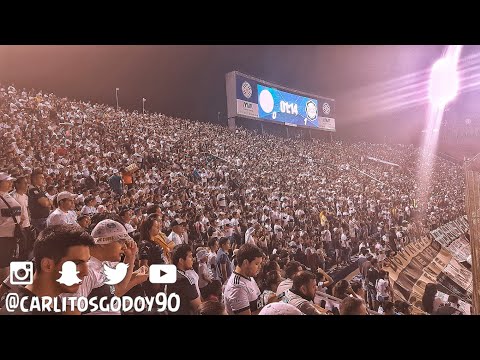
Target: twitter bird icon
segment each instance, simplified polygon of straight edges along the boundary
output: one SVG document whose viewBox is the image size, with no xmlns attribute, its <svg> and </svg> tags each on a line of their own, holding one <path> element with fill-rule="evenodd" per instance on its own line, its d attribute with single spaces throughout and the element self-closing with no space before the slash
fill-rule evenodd
<svg viewBox="0 0 480 360">
<path fill-rule="evenodd" d="M 111 285 L 115 285 L 121 282 L 125 277 L 127 273 L 127 270 L 129 265 L 124 263 L 118 263 L 116 267 L 114 268 L 109 267 L 107 264 L 103 264 L 103 272 L 106 277 L 107 277 L 107 281 L 105 281 L 105 284 Z"/>
</svg>

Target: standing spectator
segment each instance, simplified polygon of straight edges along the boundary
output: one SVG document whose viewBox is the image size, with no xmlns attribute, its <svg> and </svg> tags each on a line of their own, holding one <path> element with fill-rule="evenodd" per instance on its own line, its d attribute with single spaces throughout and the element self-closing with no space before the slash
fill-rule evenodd
<svg viewBox="0 0 480 360">
<path fill-rule="evenodd" d="M 264 305 L 261 300 L 261 293 L 253 277 L 258 274 L 263 257 L 263 252 L 257 246 L 249 244 L 243 244 L 240 248 L 237 254 L 237 265 L 234 271 L 229 278 L 226 284 L 224 291 L 225 306 L 229 315 L 246 315 L 257 314 Z"/>
<path fill-rule="evenodd" d="M 222 237 L 219 241 L 219 248 L 217 252 L 216 259 L 216 269 L 218 277 L 222 284 L 226 283 L 232 273 L 232 264 L 228 254 L 231 246 L 230 241 L 227 237 Z"/>
<path fill-rule="evenodd" d="M 118 170 L 114 168 L 112 176 L 109 178 L 108 183 L 110 187 L 116 194 L 121 196 L 123 194 L 123 190 L 122 177 L 121 178 L 118 174 Z"/>
<path fill-rule="evenodd" d="M 210 285 L 213 280 L 213 275 L 207 264 L 208 256 L 208 250 L 203 248 L 198 248 L 197 251 L 196 256 L 198 264 L 198 274 L 199 278 L 198 283 L 199 289 L 203 299 L 205 299 L 205 288 Z"/>
<path fill-rule="evenodd" d="M 31 223 L 38 233 L 45 229 L 46 225 L 46 221 L 50 213 L 50 210 L 52 206 L 52 201 L 49 200 L 46 194 L 43 190 L 43 186 L 45 185 L 45 179 L 44 175 L 40 169 L 37 169 L 32 171 L 31 178 L 31 187 L 28 191 L 28 197 L 29 199 L 28 206 L 30 210 L 31 219 Z"/>
<path fill-rule="evenodd" d="M 15 230 L 15 222 L 13 219 L 14 216 L 18 224 L 20 223 L 21 215 L 21 205 L 11 196 L 7 193 L 12 189 L 12 182 L 16 179 L 4 172 L 0 172 L 0 278 L 2 281 L 8 276 L 9 272 L 10 262 L 14 260 L 17 240 L 14 236 Z"/>
<path fill-rule="evenodd" d="M 87 215 L 91 217 L 97 213 L 96 205 L 97 201 L 94 196 L 87 196 L 84 201 L 84 205 L 81 210 L 80 213 L 80 215 Z"/>
<path fill-rule="evenodd" d="M 443 301 L 438 297 L 436 296 L 438 289 L 436 284 L 434 283 L 428 283 L 427 285 L 426 283 L 425 291 L 422 298 L 422 302 L 423 310 L 429 314 L 433 314 L 438 310 L 441 305 L 443 305 Z"/>
<path fill-rule="evenodd" d="M 195 280 L 185 272 L 193 268 L 193 257 L 191 247 L 187 244 L 179 244 L 173 250 L 172 258 L 173 263 L 177 268 L 177 279 L 175 283 L 166 285 L 166 293 L 169 295 L 175 292 L 180 298 L 180 306 L 178 310 L 171 315 L 194 315 L 201 303 L 200 296 L 195 285 Z"/>
<path fill-rule="evenodd" d="M 53 202 L 54 198 L 57 193 L 57 190 L 54 185 L 48 185 L 46 188 L 46 195 L 49 200 Z"/>
<path fill-rule="evenodd" d="M 14 199 L 20 204 L 21 210 L 20 225 L 23 231 L 24 236 L 27 241 L 23 250 L 23 254 L 18 254 L 22 257 L 30 258 L 29 254 L 33 249 L 33 245 L 35 240 L 35 236 L 31 229 L 29 209 L 28 208 L 28 197 L 26 193 L 28 190 L 28 183 L 27 176 L 19 175 L 14 182 L 15 190 L 11 194 Z M 25 259 L 19 259 L 22 260 L 27 260 Z"/>
<path fill-rule="evenodd" d="M 186 223 L 183 219 L 176 218 L 170 225 L 172 227 L 172 231 L 169 235 L 168 238 L 169 242 L 173 241 L 176 246 L 184 243 L 184 240 L 183 235 L 185 231 L 185 227 Z"/>
<path fill-rule="evenodd" d="M 139 253 L 140 266 L 145 265 L 150 266 L 154 264 L 162 264 L 171 262 L 171 250 L 173 250 L 173 242 L 167 243 L 164 234 L 162 236 L 160 231 L 162 223 L 159 216 L 155 214 L 150 214 L 142 224 L 140 230 Z"/>
<path fill-rule="evenodd" d="M 390 286 L 389 279 L 389 273 L 383 270 L 379 270 L 379 277 L 376 283 L 377 299 L 382 308 L 386 301 L 390 301 L 393 299 L 390 295 L 394 292 L 393 291 Z"/>
<path fill-rule="evenodd" d="M 207 265 L 212 274 L 212 280 L 219 280 L 219 276 L 217 272 L 217 268 L 216 263 L 217 252 L 219 248 L 218 239 L 216 238 L 210 238 L 208 242 L 209 251 L 208 256 Z"/>
<path fill-rule="evenodd" d="M 130 222 L 132 217 L 131 216 L 132 213 L 130 209 L 126 208 L 123 209 L 118 212 L 120 213 L 118 213 L 122 221 L 122 222 L 130 236 L 134 233 L 136 229 L 132 226 Z"/>
<path fill-rule="evenodd" d="M 74 210 L 74 203 L 75 195 L 65 191 L 57 194 L 56 200 L 58 204 L 58 208 L 52 212 L 49 216 L 46 221 L 46 226 L 58 225 L 67 224 L 77 224 L 77 216 Z"/>
<path fill-rule="evenodd" d="M 379 278 L 378 261 L 375 257 L 370 261 L 371 265 L 366 272 L 367 292 L 368 303 L 371 309 L 376 309 L 378 306 L 377 300 L 377 296 L 376 283 Z"/>
</svg>

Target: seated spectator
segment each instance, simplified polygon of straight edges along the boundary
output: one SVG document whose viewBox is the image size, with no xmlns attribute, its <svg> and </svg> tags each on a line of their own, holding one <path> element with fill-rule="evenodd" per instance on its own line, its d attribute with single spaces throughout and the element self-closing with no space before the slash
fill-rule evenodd
<svg viewBox="0 0 480 360">
<path fill-rule="evenodd" d="M 278 286 L 276 296 L 277 294 L 277 298 L 281 300 L 285 294 L 285 292 L 293 286 L 293 281 L 292 279 L 294 275 L 298 272 L 303 270 L 303 268 L 299 262 L 295 261 L 292 261 L 288 263 L 286 267 L 285 272 L 286 279 L 281 282 Z"/>
<path fill-rule="evenodd" d="M 197 313 L 199 315 L 228 315 L 225 309 L 225 307 L 221 302 L 215 301 L 205 301 L 198 306 Z"/>
<path fill-rule="evenodd" d="M 368 315 L 368 313 L 365 302 L 361 299 L 353 297 L 345 297 L 340 304 L 340 315 Z"/>
<path fill-rule="evenodd" d="M 259 315 L 305 315 L 298 308 L 290 304 L 282 302 L 274 302 L 267 305 L 260 311 Z"/>
<path fill-rule="evenodd" d="M 386 315 L 395 315 L 395 310 L 394 303 L 390 301 L 388 301 L 383 304 L 383 314 Z"/>
<path fill-rule="evenodd" d="M 293 283 L 292 288 L 286 291 L 282 301 L 298 308 L 303 313 L 307 315 L 321 315 L 325 313 L 313 304 L 317 288 L 316 278 L 314 274 L 308 271 L 299 271 L 293 277 Z"/>
<path fill-rule="evenodd" d="M 455 295 L 449 295 L 447 302 L 442 306 L 440 306 L 436 312 L 433 314 L 438 315 L 463 315 L 463 313 L 459 308 L 459 298 Z"/>
</svg>

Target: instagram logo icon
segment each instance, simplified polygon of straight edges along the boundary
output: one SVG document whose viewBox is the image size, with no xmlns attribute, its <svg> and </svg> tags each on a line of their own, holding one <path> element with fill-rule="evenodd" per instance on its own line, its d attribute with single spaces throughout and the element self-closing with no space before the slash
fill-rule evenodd
<svg viewBox="0 0 480 360">
<path fill-rule="evenodd" d="M 13 285 L 28 285 L 33 283 L 33 262 L 27 261 L 23 261 L 19 262 L 10 262 L 10 283 Z"/>
</svg>

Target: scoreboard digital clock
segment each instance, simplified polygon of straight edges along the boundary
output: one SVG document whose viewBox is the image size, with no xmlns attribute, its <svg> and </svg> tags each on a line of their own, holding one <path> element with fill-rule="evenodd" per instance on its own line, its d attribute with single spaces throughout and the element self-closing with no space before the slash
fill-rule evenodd
<svg viewBox="0 0 480 360">
<path fill-rule="evenodd" d="M 259 118 L 299 125 L 315 127 L 319 128 L 318 119 L 318 100 L 282 91 L 278 89 L 257 84 L 258 98 L 258 112 Z"/>
</svg>

